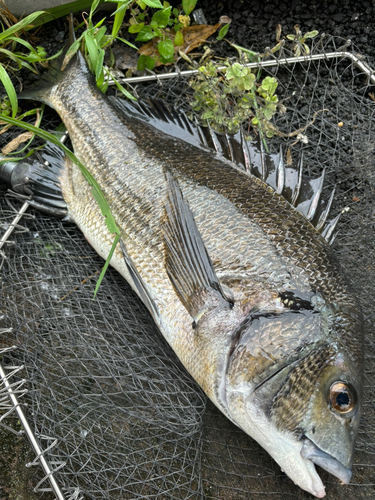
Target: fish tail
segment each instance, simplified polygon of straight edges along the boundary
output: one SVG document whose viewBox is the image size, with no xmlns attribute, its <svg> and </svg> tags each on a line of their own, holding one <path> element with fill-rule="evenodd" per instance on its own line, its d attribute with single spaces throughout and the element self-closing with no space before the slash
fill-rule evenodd
<svg viewBox="0 0 375 500">
<path fill-rule="evenodd" d="M 65 57 L 69 49 L 76 39 L 74 29 L 73 14 L 71 13 L 68 18 L 69 24 L 69 36 L 68 41 L 59 57 L 52 61 L 50 63 L 49 69 L 41 75 L 38 81 L 27 89 L 21 92 L 18 96 L 19 99 L 26 99 L 39 101 L 53 107 L 50 99 L 50 95 L 53 87 L 55 87 L 61 80 L 65 78 L 66 74 L 71 66 L 79 59 L 78 52 L 72 57 L 68 64 L 63 65 L 64 63 Z"/>
</svg>

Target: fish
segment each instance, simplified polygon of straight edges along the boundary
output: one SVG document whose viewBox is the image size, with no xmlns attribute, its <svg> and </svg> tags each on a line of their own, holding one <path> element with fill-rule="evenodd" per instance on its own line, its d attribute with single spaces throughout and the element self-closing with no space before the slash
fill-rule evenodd
<svg viewBox="0 0 375 500">
<path fill-rule="evenodd" d="M 295 484 L 319 498 L 325 497 L 325 487 L 315 467 L 321 467 L 345 483 L 349 483 L 363 400 L 363 320 L 360 306 L 335 258 L 330 245 L 338 219 L 326 222 L 333 195 L 326 202 L 320 199 L 324 175 L 312 181 L 302 175 L 303 160 L 297 170 L 284 165 L 282 153 L 267 153 L 260 142 L 248 143 L 240 132 L 234 136 L 222 135 L 189 121 L 184 113 L 157 101 L 135 104 L 106 96 L 98 89 L 82 55 L 79 51 L 63 71 L 54 66 L 33 86 L 21 93 L 20 98 L 38 100 L 57 110 L 68 132 L 75 154 L 99 184 L 120 231 L 120 239 L 110 263 L 129 283 L 147 307 L 160 331 L 185 367 L 211 400 L 233 423 L 258 442 L 273 458 Z M 27 177 L 36 204 L 57 208 L 77 224 L 89 242 L 105 260 L 109 254 L 114 236 L 110 233 L 89 185 L 78 167 L 55 146 L 49 145 L 44 156 L 50 163 Z"/>
</svg>

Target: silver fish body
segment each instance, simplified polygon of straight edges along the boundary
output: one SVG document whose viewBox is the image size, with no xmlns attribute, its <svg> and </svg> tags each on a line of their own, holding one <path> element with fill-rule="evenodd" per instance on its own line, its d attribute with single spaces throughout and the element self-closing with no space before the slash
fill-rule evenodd
<svg viewBox="0 0 375 500">
<path fill-rule="evenodd" d="M 44 101 L 59 113 L 69 133 L 76 155 L 98 182 L 121 232 L 121 244 L 117 247 L 111 262 L 147 304 L 160 330 L 187 369 L 209 397 L 225 415 L 262 445 L 296 484 L 318 497 L 325 496 L 324 487 L 314 465 L 319 465 L 348 483 L 361 410 L 363 367 L 363 336 L 361 311 L 332 255 L 330 247 L 314 226 L 281 195 L 260 180 L 206 147 L 198 147 L 174 136 L 174 125 L 163 131 L 126 113 L 97 89 L 82 57 L 78 55 L 56 82 L 24 95 Z M 85 179 L 76 166 L 66 159 L 60 177 L 61 187 L 70 215 L 99 254 L 106 259 L 113 240 Z"/>
</svg>

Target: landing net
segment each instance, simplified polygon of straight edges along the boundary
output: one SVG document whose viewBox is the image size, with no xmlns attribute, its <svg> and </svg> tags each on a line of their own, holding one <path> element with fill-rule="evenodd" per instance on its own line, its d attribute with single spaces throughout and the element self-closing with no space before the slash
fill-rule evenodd
<svg viewBox="0 0 375 500">
<path fill-rule="evenodd" d="M 17 407 L 9 398 L 9 384 L 26 416 L 30 429 L 42 451 L 35 460 L 30 489 L 37 491 L 35 498 L 96 499 L 211 499 L 256 500 L 307 499 L 312 497 L 293 484 L 260 446 L 232 424 L 212 405 L 181 365 L 154 325 L 148 312 L 120 275 L 110 269 L 106 274 L 96 299 L 92 300 L 94 287 L 103 263 L 75 226 L 28 209 L 1 251 L 0 353 L 4 374 L 0 388 L 0 422 L 6 432 L 19 431 Z M 323 198 L 336 186 L 336 193 L 331 213 L 333 217 L 344 210 L 333 248 L 360 301 L 365 317 L 366 344 L 364 411 L 356 449 L 352 483 L 344 488 L 330 474 L 320 471 L 329 499 L 372 497 L 375 485 L 375 311 L 375 154 L 374 86 L 368 85 L 368 76 L 346 58 L 281 65 L 262 70 L 262 75 L 276 76 L 279 83 L 277 94 L 287 108 L 285 114 L 276 114 L 273 123 L 285 134 L 301 129 L 300 136 L 268 139 L 268 146 L 275 152 L 281 143 L 285 155 L 289 148 L 295 165 L 303 152 L 304 173 L 314 175 L 326 169 Z M 158 83 L 136 85 L 140 98 L 159 97 L 188 110 L 186 103 L 193 98 L 188 79 L 182 77 Z M 6 196 L 4 186 L 0 198 L 0 238 L 5 233 L 21 206 L 19 202 Z M 336 51 L 344 42 L 327 36 L 313 42 L 312 55 Z M 61 492 L 52 494 L 49 479 L 40 461 L 44 458 Z M 0 140 L 9 141 L 12 131 Z M 279 57 L 294 55 L 285 51 Z"/>
</svg>

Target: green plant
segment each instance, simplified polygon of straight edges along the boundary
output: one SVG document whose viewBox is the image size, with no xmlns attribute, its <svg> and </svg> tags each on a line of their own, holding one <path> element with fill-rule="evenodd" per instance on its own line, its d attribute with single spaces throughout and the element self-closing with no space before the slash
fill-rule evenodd
<svg viewBox="0 0 375 500">
<path fill-rule="evenodd" d="M 113 43 L 115 39 L 127 44 L 136 50 L 138 49 L 134 45 L 118 36 L 124 17 L 127 8 L 132 2 L 128 0 L 122 1 L 116 1 L 118 9 L 114 12 L 114 19 L 111 34 L 107 34 L 107 28 L 103 24 L 106 18 L 102 18 L 98 23 L 94 24 L 92 18 L 101 0 L 93 0 L 88 17 L 80 26 L 85 23 L 86 28 L 77 40 L 71 45 L 66 54 L 62 66 L 63 70 L 69 61 L 80 48 L 82 50 L 90 70 L 95 75 L 97 86 L 105 93 L 108 87 L 108 82 L 109 78 L 113 79 L 117 87 L 124 95 L 130 99 L 135 100 L 131 93 L 126 90 L 112 75 L 110 69 L 105 67 L 104 62 L 105 48 Z M 109 2 L 114 0 L 105 0 Z"/>
<path fill-rule="evenodd" d="M 46 62 L 58 57 L 60 53 L 55 54 L 51 57 L 46 57 L 46 52 L 41 46 L 33 47 L 30 42 L 19 37 L 21 31 L 30 29 L 36 19 L 44 13 L 40 11 L 32 14 L 7 29 L 3 30 L 0 34 L 0 80 L 3 85 L 9 99 L 12 116 L 15 117 L 19 108 L 16 91 L 11 79 L 11 75 L 15 75 L 20 69 L 25 68 L 38 75 L 37 63 L 44 65 Z"/>
<path fill-rule="evenodd" d="M 153 0 L 150 6 L 150 0 L 140 0 L 134 3 L 131 13 L 130 26 L 128 30 L 131 33 L 137 34 L 136 41 L 147 42 L 153 40 L 157 41 L 157 46 L 158 58 L 163 65 L 174 61 L 174 57 L 175 47 L 183 45 L 184 39 L 181 29 L 190 25 L 190 21 L 189 15 L 195 7 L 197 0 L 182 0 L 183 15 L 177 8 L 172 8 L 169 3 L 165 1 L 161 4 L 159 0 Z M 138 70 L 150 69 L 154 68 L 156 61 L 155 57 L 141 55 L 138 62 Z M 156 7 L 159 9 L 153 14 L 148 24 L 147 19 L 147 7 Z"/>
<path fill-rule="evenodd" d="M 275 94 L 278 84 L 276 79 L 268 76 L 261 80 L 247 67 L 242 65 L 238 62 L 233 63 L 226 61 L 224 69 L 211 61 L 199 67 L 199 74 L 189 82 L 194 91 L 193 100 L 190 104 L 200 122 L 204 125 L 209 124 L 215 131 L 222 132 L 236 133 L 245 121 L 263 136 L 271 137 L 277 133 L 277 128 L 270 121 L 277 110 L 279 97 Z"/>
<path fill-rule="evenodd" d="M 286 36 L 287 39 L 294 42 L 292 49 L 296 56 L 305 55 L 310 55 L 310 49 L 306 42 L 307 39 L 312 39 L 318 35 L 318 31 L 314 30 L 306 33 L 303 35 L 298 24 L 297 23 L 294 27 L 296 34 L 294 35 L 291 34 Z"/>
</svg>

